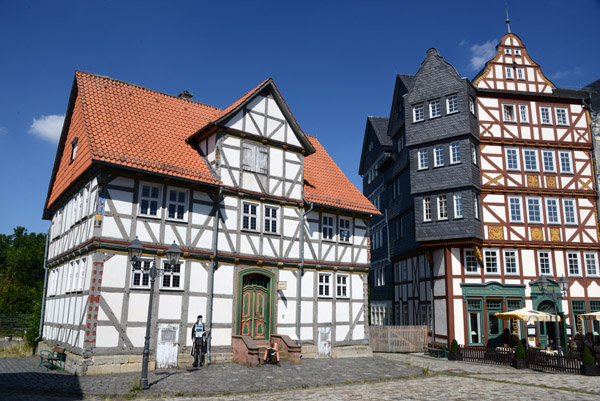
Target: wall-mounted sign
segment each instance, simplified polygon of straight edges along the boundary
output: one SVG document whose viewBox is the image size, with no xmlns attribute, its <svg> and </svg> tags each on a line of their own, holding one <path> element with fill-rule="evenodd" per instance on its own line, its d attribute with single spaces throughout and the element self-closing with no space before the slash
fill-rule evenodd
<svg viewBox="0 0 600 401">
<path fill-rule="evenodd" d="M 287 290 L 287 282 L 285 281 L 279 281 L 278 284 L 278 290 Z"/>
</svg>

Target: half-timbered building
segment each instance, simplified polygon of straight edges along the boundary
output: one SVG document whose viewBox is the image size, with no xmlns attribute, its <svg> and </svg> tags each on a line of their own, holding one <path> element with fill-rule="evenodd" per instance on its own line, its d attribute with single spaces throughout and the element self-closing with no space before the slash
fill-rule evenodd
<svg viewBox="0 0 600 401">
<path fill-rule="evenodd" d="M 507 340 L 505 331 L 525 338 L 524 326 L 498 320 L 494 313 L 523 308 L 554 311 L 553 297 L 542 293 L 534 281 L 543 275 L 550 278 L 552 291 L 559 292 L 556 281 L 564 275 L 571 283 L 567 296 L 559 296 L 558 313 L 564 315 L 563 323 L 573 325 L 573 333 L 595 329 L 578 318 L 578 314 L 600 310 L 600 276 L 598 264 L 598 220 L 589 109 L 586 105 L 587 92 L 561 89 L 554 86 L 532 59 L 518 36 L 508 32 L 501 40 L 495 56 L 472 81 L 462 77 L 431 48 L 415 76 L 398 76 L 389 120 L 388 135 L 394 149 L 383 158 L 378 170 L 384 177 L 381 191 L 386 194 L 383 230 L 388 233 L 394 281 L 394 324 L 428 324 L 432 341 L 448 343 L 454 338 L 464 345 L 501 345 Z M 537 337 L 529 339 L 532 344 L 547 345 L 554 336 L 554 324 L 540 324 Z M 371 151 L 364 144 L 363 153 Z"/>
<path fill-rule="evenodd" d="M 113 79 L 78 71 L 75 77 L 44 210 L 44 218 L 51 221 L 48 258 L 49 276 L 43 337 L 47 345 L 61 344 L 69 351 L 70 369 L 85 374 L 139 369 L 147 319 L 150 283 L 147 267 L 153 264 L 162 271 L 155 287 L 151 333 L 151 355 L 157 354 L 156 367 L 174 366 L 190 351 L 190 330 L 198 315 L 203 315 L 211 331 L 211 350 L 214 357 L 231 355 L 232 335 L 244 335 L 259 340 L 278 333 L 318 347 L 323 355 L 345 346 L 366 345 L 366 300 L 369 259 L 368 220 L 378 211 L 349 181 L 315 137 L 304 134 L 270 78 L 223 110 L 194 101 L 187 92 L 172 96 Z M 136 237 L 144 246 L 141 268 L 132 267 L 126 249 Z M 173 242 L 183 251 L 177 266 L 166 265 L 165 251 Z"/>
</svg>

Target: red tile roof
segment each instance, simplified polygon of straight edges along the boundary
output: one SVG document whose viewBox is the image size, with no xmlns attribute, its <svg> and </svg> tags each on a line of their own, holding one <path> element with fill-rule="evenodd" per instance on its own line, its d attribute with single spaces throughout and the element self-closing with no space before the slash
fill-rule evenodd
<svg viewBox="0 0 600 401">
<path fill-rule="evenodd" d="M 62 135 L 46 204 L 47 209 L 93 164 L 106 163 L 212 184 L 221 184 L 207 163 L 185 140 L 209 124 L 218 120 L 232 111 L 271 80 L 267 79 L 224 110 L 189 100 L 154 91 L 132 84 L 88 73 L 77 71 L 75 75 L 75 84 L 69 121 L 65 120 L 65 127 L 69 129 Z M 307 136 L 310 144 L 317 148 L 317 152 L 305 157 L 305 188 L 307 200 L 320 204 L 369 213 L 379 213 L 346 177 L 315 138 Z M 75 159 L 71 162 L 71 142 L 78 137 L 78 148 Z"/>
<path fill-rule="evenodd" d="M 322 205 L 337 207 L 376 215 L 381 214 L 362 193 L 355 187 L 329 155 L 317 139 L 316 137 L 307 135 L 307 137 L 317 152 L 305 157 L 304 174 L 304 185 L 305 197 L 307 201 Z"/>
</svg>

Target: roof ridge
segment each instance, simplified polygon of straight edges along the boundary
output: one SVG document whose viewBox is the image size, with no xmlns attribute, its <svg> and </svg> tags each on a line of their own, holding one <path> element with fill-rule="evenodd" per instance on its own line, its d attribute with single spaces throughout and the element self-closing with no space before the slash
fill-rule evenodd
<svg viewBox="0 0 600 401">
<path fill-rule="evenodd" d="M 179 100 L 189 102 L 203 106 L 211 108 L 217 111 L 222 111 L 224 110 L 217 107 L 200 102 L 190 99 L 183 98 L 163 92 L 156 90 L 147 88 L 143 86 L 125 81 L 106 76 L 88 72 L 80 70 L 75 70 L 76 74 L 78 73 L 96 77 L 102 79 L 106 79 L 114 82 L 121 83 L 140 89 L 141 89 L 161 95 L 173 98 Z"/>
</svg>

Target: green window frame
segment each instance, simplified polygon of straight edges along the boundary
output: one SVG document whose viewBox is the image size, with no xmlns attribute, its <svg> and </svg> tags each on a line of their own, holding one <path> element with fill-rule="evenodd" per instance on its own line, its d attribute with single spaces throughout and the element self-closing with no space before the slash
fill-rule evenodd
<svg viewBox="0 0 600 401">
<path fill-rule="evenodd" d="M 468 334 L 467 339 L 468 345 L 479 346 L 483 346 L 483 341 L 484 339 L 482 334 L 483 328 L 482 314 L 483 312 L 482 303 L 482 299 L 467 299 Z"/>
</svg>

